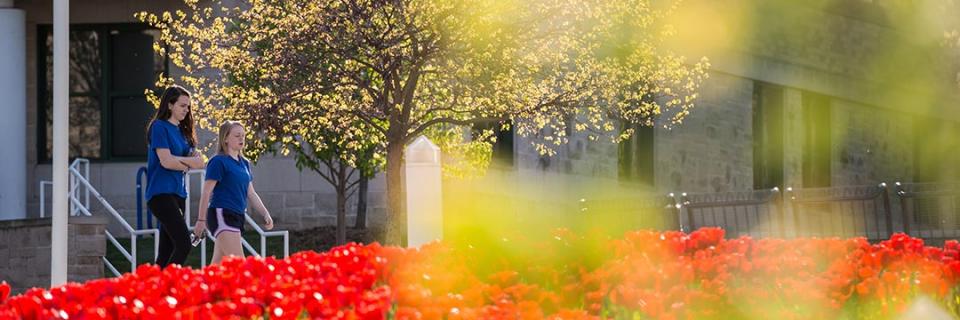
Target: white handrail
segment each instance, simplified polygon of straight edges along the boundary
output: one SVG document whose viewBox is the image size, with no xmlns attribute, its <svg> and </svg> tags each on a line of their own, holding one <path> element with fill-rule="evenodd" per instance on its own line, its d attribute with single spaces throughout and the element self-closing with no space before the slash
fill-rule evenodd
<svg viewBox="0 0 960 320">
<path fill-rule="evenodd" d="M 85 174 L 77 176 L 88 180 L 89 174 L 89 170 L 90 164 L 88 159 L 82 158 L 77 158 L 70 164 L 69 168 L 79 169 L 82 164 L 84 173 Z M 70 196 L 79 199 L 80 184 L 76 181 L 76 177 L 72 175 L 69 175 Z M 88 187 L 84 189 L 84 201 L 81 203 L 89 210 L 89 203 L 90 189 Z M 80 211 L 76 204 L 74 202 L 70 202 L 70 216 L 76 216 Z"/>
<path fill-rule="evenodd" d="M 52 187 L 52 181 L 46 180 L 40 180 L 40 208 L 39 217 L 41 218 L 45 217 L 46 206 L 45 199 L 46 197 L 45 186 L 49 185 Z M 82 163 L 84 166 L 84 179 L 89 178 L 89 160 L 84 158 L 77 158 L 70 164 L 69 168 L 79 168 Z M 72 175 L 69 178 L 69 190 L 68 194 L 72 197 L 78 197 L 77 193 L 80 185 L 75 181 Z M 72 201 L 68 203 L 70 208 L 70 216 L 76 216 L 80 211 Z M 85 189 L 85 193 L 84 206 L 89 209 L 89 189 Z"/>
<path fill-rule="evenodd" d="M 246 223 L 250 224 L 261 236 L 261 253 L 259 256 L 266 256 L 266 237 L 275 236 L 282 236 L 284 240 L 284 257 L 289 257 L 289 231 L 285 230 L 279 231 L 265 231 L 248 215 L 244 215 Z"/>
<path fill-rule="evenodd" d="M 73 197 L 69 197 L 70 202 L 68 202 L 72 205 L 77 207 L 78 212 L 86 216 L 92 216 L 92 215 L 89 210 L 88 207 L 82 206 L 82 204 L 80 201 Z"/>
<path fill-rule="evenodd" d="M 159 229 L 153 229 L 135 230 L 91 184 L 87 178 L 89 174 L 89 160 L 82 158 L 76 158 L 68 168 L 71 180 L 69 198 L 71 215 L 82 214 L 86 216 L 91 216 L 90 207 L 90 193 L 94 196 L 114 219 L 119 222 L 125 231 L 130 234 L 130 250 L 124 248 L 109 230 L 105 231 L 107 238 L 121 253 L 131 265 L 131 272 L 136 270 L 137 264 L 137 237 L 147 235 L 152 235 L 154 239 L 154 258 L 158 250 L 159 242 Z M 40 181 L 41 197 L 41 209 L 40 216 L 44 217 L 45 205 L 45 185 L 53 183 L 47 181 Z M 120 276 L 119 272 L 106 257 L 101 257 L 107 267 L 115 276 Z M 83 196 L 82 201 L 79 190 L 83 187 Z M 79 170 L 83 164 L 83 175 Z"/>
<path fill-rule="evenodd" d="M 131 264 L 131 272 L 135 271 L 137 266 L 136 259 L 136 251 L 137 247 L 136 243 L 138 236 L 145 235 L 153 235 L 155 244 L 155 257 L 159 240 L 158 236 L 160 232 L 156 229 L 134 230 L 126 221 L 122 219 L 116 211 L 93 189 L 96 198 L 102 202 L 114 216 L 115 218 L 119 218 L 120 222 L 131 235 L 131 248 L 128 252 L 109 231 L 105 230 L 107 238 L 121 253 Z M 70 199 L 84 215 L 88 216 L 92 215 L 88 208 L 82 205 L 81 201 L 71 196 Z M 110 270 L 115 276 L 119 276 L 120 274 L 110 261 L 103 257 L 102 259 Z M 78 180 L 90 187 L 85 178 Z M 78 174 L 77 170 L 70 168 L 73 173 Z"/>
</svg>

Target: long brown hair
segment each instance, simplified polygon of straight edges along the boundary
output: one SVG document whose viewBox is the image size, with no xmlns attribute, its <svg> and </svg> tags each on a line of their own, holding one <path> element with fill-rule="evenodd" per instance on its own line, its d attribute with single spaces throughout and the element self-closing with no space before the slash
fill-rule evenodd
<svg viewBox="0 0 960 320">
<path fill-rule="evenodd" d="M 155 121 L 165 121 L 172 116 L 170 105 L 175 104 L 178 99 L 182 96 L 190 97 L 190 93 L 183 87 L 176 85 L 171 85 L 165 89 L 160 99 L 160 105 L 152 120 L 148 123 L 147 130 L 147 142 L 150 143 L 149 136 L 149 131 Z M 181 133 L 187 140 L 189 144 L 192 148 L 197 146 L 198 142 L 194 125 L 192 114 L 192 108 L 190 108 L 187 113 L 184 119 L 179 123 L 178 127 Z"/>
</svg>

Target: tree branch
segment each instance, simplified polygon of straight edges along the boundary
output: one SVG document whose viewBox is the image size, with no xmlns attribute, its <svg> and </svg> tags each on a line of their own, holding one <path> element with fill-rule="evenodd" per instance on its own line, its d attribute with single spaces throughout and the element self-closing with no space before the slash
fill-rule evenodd
<svg viewBox="0 0 960 320">
<path fill-rule="evenodd" d="M 357 169 L 352 167 L 351 167 L 349 172 L 346 177 L 346 181 L 349 181 L 352 177 L 357 171 Z"/>
<path fill-rule="evenodd" d="M 431 126 L 443 123 L 458 125 L 469 125 L 486 122 L 498 122 L 508 120 L 506 117 L 477 117 L 477 118 L 462 120 L 450 118 L 434 118 L 422 124 L 408 134 L 406 137 L 416 137 Z"/>
<path fill-rule="evenodd" d="M 387 129 L 375 122 L 367 115 L 355 109 L 350 111 L 350 113 L 358 118 L 362 121 L 370 125 L 380 132 L 385 135 L 387 134 Z"/>
<path fill-rule="evenodd" d="M 327 168 L 328 174 L 331 178 L 331 184 L 335 186 L 335 187 L 340 185 L 340 181 L 336 178 L 336 173 L 334 170 L 334 161 L 333 161 L 329 159 L 324 159 L 322 158 L 319 160 L 325 164 Z"/>
</svg>

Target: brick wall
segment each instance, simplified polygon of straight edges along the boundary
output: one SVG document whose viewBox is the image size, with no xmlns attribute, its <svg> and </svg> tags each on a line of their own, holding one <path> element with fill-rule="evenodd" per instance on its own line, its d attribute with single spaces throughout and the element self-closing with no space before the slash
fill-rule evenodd
<svg viewBox="0 0 960 320">
<path fill-rule="evenodd" d="M 20 293 L 32 287 L 50 287 L 51 242 L 51 218 L 44 219 L 31 219 L 0 221 L 0 262 L 0 281 L 6 281 L 11 285 L 13 293 Z M 104 232 L 107 221 L 102 215 L 92 217 L 70 217 L 68 228 L 68 281 L 80 282 L 104 277 L 104 270 L 101 258 L 106 252 L 106 240 Z"/>
<path fill-rule="evenodd" d="M 585 134 L 573 132 L 569 137 L 569 143 L 556 147 L 556 155 L 549 157 L 540 155 L 532 146 L 532 138 L 519 136 L 515 137 L 514 146 L 516 161 L 515 166 L 518 171 L 535 171 L 551 173 L 560 173 L 569 175 L 609 179 L 617 177 L 617 145 L 607 141 L 590 141 Z"/>
<path fill-rule="evenodd" d="M 834 146 L 832 161 L 832 185 L 857 185 L 872 184 L 884 181 L 891 183 L 897 181 L 911 181 L 913 174 L 913 145 L 910 141 L 913 129 L 913 124 L 908 114 L 897 112 L 835 99 L 832 104 L 832 126 Z"/>
<path fill-rule="evenodd" d="M 696 192 L 719 192 L 752 190 L 753 183 L 752 161 L 753 163 L 752 106 L 753 80 L 722 73 L 713 72 L 701 88 L 701 99 L 697 101 L 696 106 L 682 124 L 669 129 L 658 128 L 655 134 L 656 184 L 658 189 L 673 191 Z"/>
</svg>

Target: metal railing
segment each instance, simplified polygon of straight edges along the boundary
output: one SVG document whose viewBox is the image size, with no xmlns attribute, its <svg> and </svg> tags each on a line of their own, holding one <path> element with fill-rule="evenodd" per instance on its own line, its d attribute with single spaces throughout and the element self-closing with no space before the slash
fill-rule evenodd
<svg viewBox="0 0 960 320">
<path fill-rule="evenodd" d="M 78 175 L 79 178 L 86 179 L 89 177 L 89 160 L 84 158 L 76 158 L 69 166 L 69 170 L 75 170 L 79 173 L 82 166 L 83 175 Z M 45 217 L 46 209 L 46 185 L 52 188 L 53 182 L 48 180 L 44 180 L 39 182 L 40 200 L 40 211 L 39 215 L 41 218 Z M 81 185 L 73 174 L 69 174 L 69 198 L 74 199 L 80 199 L 80 189 Z M 70 216 L 77 216 L 81 211 L 72 200 L 68 202 L 69 208 Z M 83 200 L 81 205 L 89 209 L 90 197 L 90 190 L 88 187 L 84 192 Z M 91 214 L 84 214 L 88 216 Z"/>
<path fill-rule="evenodd" d="M 891 203 L 885 182 L 875 186 L 860 186 L 798 189 L 788 188 L 781 193 L 779 187 L 763 190 L 719 193 L 681 194 L 678 206 L 681 212 L 681 229 L 688 232 L 703 227 L 721 227 L 725 229 L 729 238 L 744 235 L 763 237 L 836 236 L 865 236 L 872 240 L 886 239 L 895 232 Z"/>
<path fill-rule="evenodd" d="M 795 236 L 835 236 L 839 237 L 858 236 L 864 236 L 871 240 L 880 240 L 889 238 L 895 231 L 892 218 L 891 203 L 886 182 L 873 186 L 857 186 L 801 189 L 795 190 L 788 188 L 786 196 L 788 204 L 793 214 L 793 227 Z"/>
<path fill-rule="evenodd" d="M 147 228 L 153 228 L 153 223 L 152 214 L 148 207 L 144 213 L 144 181 L 142 177 L 146 175 L 147 171 L 146 167 L 140 167 L 137 172 L 136 179 L 136 194 L 137 200 L 136 204 L 137 212 L 137 229 L 143 229 L 143 223 L 144 215 L 146 215 L 147 224 Z"/>
<path fill-rule="evenodd" d="M 900 218 L 903 230 L 907 234 L 936 242 L 960 237 L 960 183 L 953 182 L 939 183 L 906 183 L 896 182 L 894 186 L 897 197 L 900 202 Z"/>
<path fill-rule="evenodd" d="M 70 207 L 69 211 L 71 216 L 82 214 L 86 216 L 93 216 L 89 206 L 91 193 L 113 218 L 130 234 L 130 250 L 126 249 L 108 229 L 105 230 L 106 237 L 126 259 L 130 263 L 131 272 L 136 270 L 137 265 L 137 239 L 141 236 L 152 235 L 154 240 L 154 257 L 159 245 L 159 230 L 152 229 L 135 230 L 89 182 L 89 160 L 82 158 L 77 158 L 71 164 L 68 169 L 70 179 L 69 200 Z M 53 183 L 48 181 L 40 181 L 41 196 L 41 211 L 40 216 L 44 217 L 45 205 L 45 197 L 44 186 Z M 104 264 L 115 276 L 119 276 L 120 272 L 116 268 L 106 257 L 101 257 Z M 78 169 L 83 165 L 83 173 Z M 81 198 L 81 187 L 83 190 Z"/>
<path fill-rule="evenodd" d="M 745 235 L 761 237 L 768 236 L 783 235 L 785 231 L 784 220 L 784 213 L 779 203 L 781 192 L 777 187 L 771 189 L 741 192 L 688 194 L 681 193 L 679 207 L 684 213 L 679 216 L 685 220 L 679 222 L 682 230 L 689 231 L 708 226 L 715 226 L 724 228 L 730 237 Z"/>
</svg>

